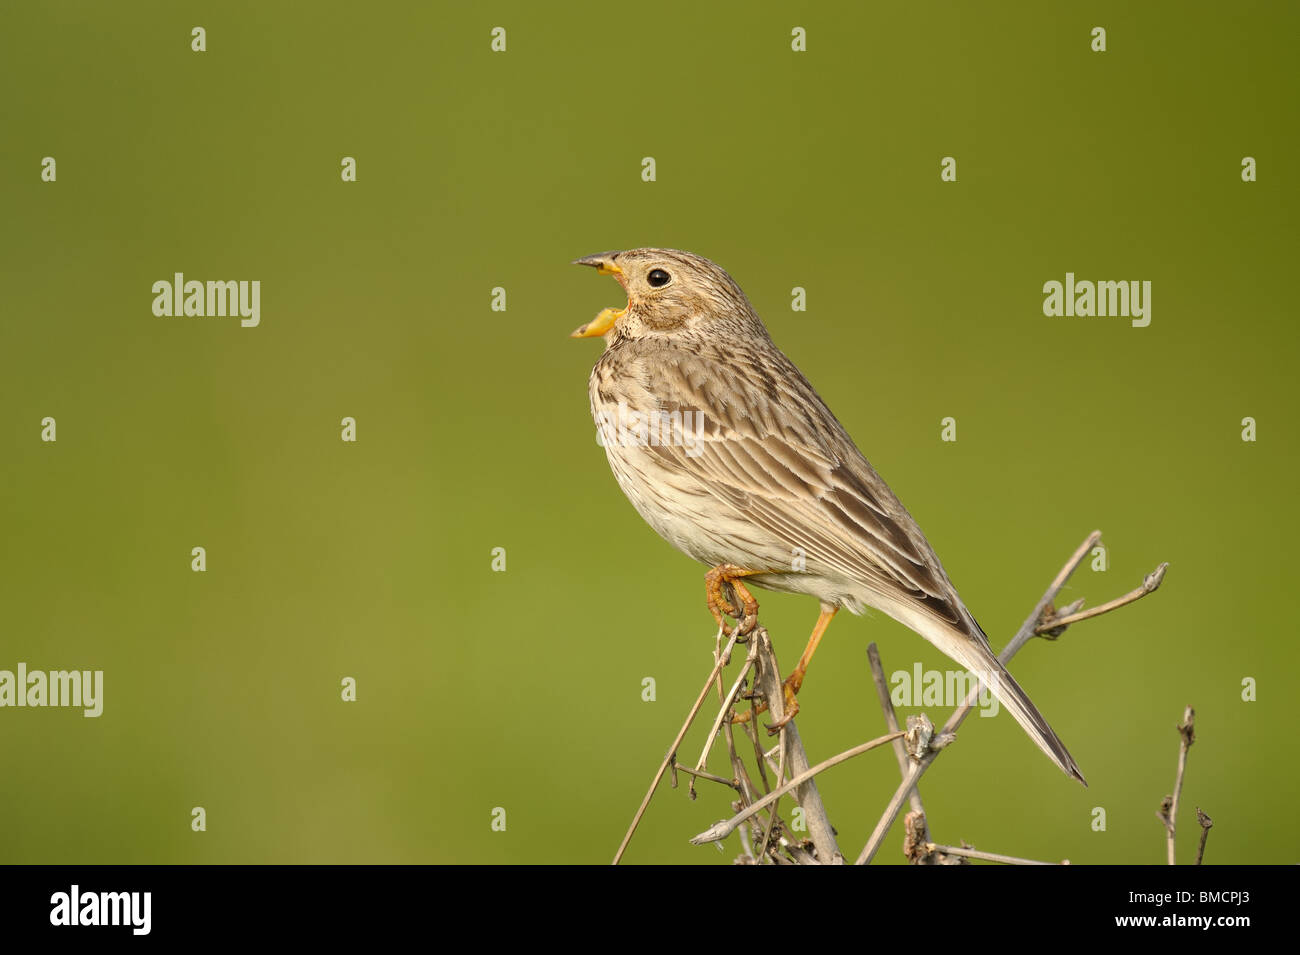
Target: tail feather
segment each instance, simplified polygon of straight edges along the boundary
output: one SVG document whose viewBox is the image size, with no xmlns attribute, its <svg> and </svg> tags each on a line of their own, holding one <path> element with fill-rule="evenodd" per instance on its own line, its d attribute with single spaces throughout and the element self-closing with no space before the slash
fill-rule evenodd
<svg viewBox="0 0 1300 955">
<path fill-rule="evenodd" d="M 932 632 L 941 628 L 933 628 L 922 634 L 949 656 L 976 674 L 1045 754 L 1064 772 L 1086 786 L 1086 781 L 1070 753 L 1025 692 L 986 646 L 983 639 L 976 638 L 944 626 L 941 634 Z"/>
</svg>

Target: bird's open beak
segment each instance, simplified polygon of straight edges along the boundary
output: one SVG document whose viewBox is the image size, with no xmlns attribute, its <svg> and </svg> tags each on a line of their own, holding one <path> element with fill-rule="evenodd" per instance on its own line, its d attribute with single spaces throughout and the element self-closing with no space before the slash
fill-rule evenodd
<svg viewBox="0 0 1300 955">
<path fill-rule="evenodd" d="M 600 312 L 595 319 L 572 332 L 570 336 L 574 338 L 595 337 L 603 336 L 611 330 L 618 318 L 626 312 L 626 308 L 622 309 L 616 309 L 607 307 Z"/>
<path fill-rule="evenodd" d="M 605 308 L 592 321 L 581 326 L 572 333 L 570 337 L 579 338 L 604 336 L 611 330 L 618 319 L 627 312 L 627 307 L 621 309 Z M 574 260 L 573 264 L 584 265 L 594 267 L 600 275 L 613 275 L 626 289 L 626 284 L 623 270 L 611 261 L 611 253 L 603 253 Z"/>
</svg>

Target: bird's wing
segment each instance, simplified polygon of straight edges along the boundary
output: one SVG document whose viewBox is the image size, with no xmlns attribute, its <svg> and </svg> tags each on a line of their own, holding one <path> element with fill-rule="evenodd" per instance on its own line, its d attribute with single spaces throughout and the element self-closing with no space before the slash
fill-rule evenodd
<svg viewBox="0 0 1300 955">
<path fill-rule="evenodd" d="M 715 498 L 782 541 L 853 579 L 899 599 L 963 632 L 982 633 L 965 608 L 918 525 L 863 456 L 806 379 L 789 360 L 774 349 L 757 352 L 728 352 L 725 363 L 675 349 L 638 364 L 640 381 L 661 412 L 702 412 L 704 424 L 698 441 L 649 447 L 665 465 L 684 472 Z"/>
</svg>

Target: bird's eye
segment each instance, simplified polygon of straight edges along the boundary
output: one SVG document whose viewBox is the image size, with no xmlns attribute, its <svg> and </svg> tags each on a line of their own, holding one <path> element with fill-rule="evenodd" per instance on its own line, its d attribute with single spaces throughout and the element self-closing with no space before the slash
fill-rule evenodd
<svg viewBox="0 0 1300 955">
<path fill-rule="evenodd" d="M 657 268 L 650 271 L 647 276 L 648 283 L 653 287 L 657 288 L 665 286 L 671 280 L 671 276 L 666 271 Z"/>
</svg>

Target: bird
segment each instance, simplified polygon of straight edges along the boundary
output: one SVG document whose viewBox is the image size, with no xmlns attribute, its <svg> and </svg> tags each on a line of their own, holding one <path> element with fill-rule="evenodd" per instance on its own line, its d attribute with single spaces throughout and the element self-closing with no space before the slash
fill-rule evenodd
<svg viewBox="0 0 1300 955">
<path fill-rule="evenodd" d="M 988 639 L 963 602 L 923 532 L 803 374 L 777 346 L 738 283 L 719 265 L 693 253 L 667 248 L 642 248 L 587 255 L 573 262 L 614 277 L 628 295 L 625 308 L 607 308 L 570 334 L 575 338 L 603 337 L 605 346 L 589 377 L 590 410 L 617 484 L 644 520 L 675 548 L 710 568 L 706 575 L 706 604 L 722 629 L 724 612 L 742 634 L 756 625 L 757 603 L 745 584 L 772 591 L 809 595 L 820 600 L 820 613 L 803 655 L 784 683 L 785 718 L 768 729 L 774 733 L 799 711 L 798 694 L 811 660 L 833 616 L 844 607 L 857 616 L 873 608 L 904 624 L 981 680 L 1057 767 L 1086 786 L 1085 779 L 1062 741 L 991 650 Z"/>
</svg>

